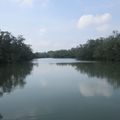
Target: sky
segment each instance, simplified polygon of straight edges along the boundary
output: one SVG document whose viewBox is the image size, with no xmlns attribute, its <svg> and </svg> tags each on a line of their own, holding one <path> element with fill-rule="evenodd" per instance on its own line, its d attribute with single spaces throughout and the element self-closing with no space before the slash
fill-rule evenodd
<svg viewBox="0 0 120 120">
<path fill-rule="evenodd" d="M 40 52 L 52 50 L 65 49 L 70 49 L 71 47 L 75 47 L 80 44 L 86 43 L 88 39 L 93 39 L 104 36 L 103 37 L 107 36 L 112 33 L 113 30 L 117 30 L 120 31 L 120 0 L 0 0 L 0 29 L 4 31 L 8 31 L 12 33 L 12 34 L 16 36 L 19 35 L 23 35 L 26 40 L 25 42 L 28 44 L 32 45 L 32 48 L 34 52 Z"/>
</svg>

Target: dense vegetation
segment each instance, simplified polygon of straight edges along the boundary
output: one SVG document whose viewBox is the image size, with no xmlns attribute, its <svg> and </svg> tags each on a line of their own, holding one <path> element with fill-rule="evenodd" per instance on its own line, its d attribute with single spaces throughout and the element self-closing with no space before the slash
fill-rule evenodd
<svg viewBox="0 0 120 120">
<path fill-rule="evenodd" d="M 0 63 L 12 63 L 22 61 L 28 61 L 34 58 L 74 58 L 82 60 L 95 60 L 114 61 L 120 61 L 120 33 L 116 31 L 113 31 L 113 34 L 105 38 L 102 37 L 97 39 L 91 39 L 86 42 L 88 43 L 82 44 L 81 44 L 75 48 L 74 48 L 67 50 L 60 50 L 44 52 L 43 53 L 38 52 L 34 54 L 33 53 L 31 48 L 30 45 L 25 44 L 24 42 L 25 40 L 22 35 L 20 35 L 17 37 L 15 37 L 10 33 L 6 31 L 0 31 Z"/>
<path fill-rule="evenodd" d="M 55 51 L 50 51 L 41 53 L 39 52 L 35 53 L 35 57 L 40 58 L 75 58 L 74 53 L 73 54 L 71 50 L 57 50 Z"/>
<path fill-rule="evenodd" d="M 113 34 L 108 37 L 104 38 L 100 38 L 95 40 L 92 40 L 92 39 L 87 42 L 86 44 L 82 45 L 81 44 L 78 48 L 79 54 L 77 54 L 77 58 L 85 60 L 98 60 L 113 61 L 120 61 L 120 33 L 119 33 L 116 31 L 114 31 Z"/>
<path fill-rule="evenodd" d="M 11 63 L 21 61 L 27 61 L 32 59 L 33 57 L 33 53 L 31 48 L 29 47 L 31 46 L 24 43 L 25 38 L 24 40 L 23 36 L 19 35 L 18 37 L 15 37 L 10 33 L 6 31 L 1 31 L 0 29 L 0 63 Z"/>
<path fill-rule="evenodd" d="M 86 44 L 80 45 L 75 48 L 73 48 L 69 50 L 61 50 L 53 51 L 49 51 L 45 53 L 36 53 L 35 56 L 39 58 L 44 58 L 48 57 L 57 58 L 75 58 L 83 60 L 96 60 L 113 61 L 120 61 L 120 33 L 116 32 L 118 31 L 113 31 L 113 34 L 105 38 L 102 37 L 97 39 L 92 39 L 88 40 L 88 42 Z"/>
</svg>

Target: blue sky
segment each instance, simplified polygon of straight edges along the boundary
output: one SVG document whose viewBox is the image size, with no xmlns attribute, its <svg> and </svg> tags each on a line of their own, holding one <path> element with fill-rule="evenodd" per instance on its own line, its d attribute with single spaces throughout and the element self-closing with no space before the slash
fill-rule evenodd
<svg viewBox="0 0 120 120">
<path fill-rule="evenodd" d="M 113 30 L 120 30 L 120 0 L 0 0 L 0 29 L 9 31 L 15 35 L 16 36 L 20 34 L 22 34 L 26 39 L 26 43 L 27 43 L 31 44 L 34 51 L 44 51 L 62 49 L 68 49 L 72 47 L 74 47 L 80 44 L 85 43 L 88 39 L 93 38 L 110 35 Z"/>
</svg>

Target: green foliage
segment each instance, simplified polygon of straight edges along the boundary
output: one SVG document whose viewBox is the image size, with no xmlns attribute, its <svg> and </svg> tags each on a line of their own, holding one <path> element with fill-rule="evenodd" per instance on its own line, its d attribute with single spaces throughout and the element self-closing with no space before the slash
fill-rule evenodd
<svg viewBox="0 0 120 120">
<path fill-rule="evenodd" d="M 94 40 L 89 40 L 86 44 L 82 45 L 81 46 L 80 48 L 79 46 L 80 53 L 78 57 L 78 58 L 88 60 L 97 60 L 112 61 L 120 61 L 120 35 L 116 30 L 115 32 L 114 30 L 113 35 L 110 36 L 105 38 L 101 38 Z"/>
<path fill-rule="evenodd" d="M 0 31 L 0 63 L 9 63 L 21 61 L 31 60 L 33 57 L 32 48 L 31 50 L 30 45 L 25 44 L 24 42 L 25 38 L 24 40 L 23 36 L 19 35 L 18 37 L 15 37 L 10 33 L 6 31 Z"/>
<path fill-rule="evenodd" d="M 34 54 L 35 56 L 35 58 L 74 58 L 75 57 L 74 52 L 71 51 L 73 50 L 57 50 L 55 51 L 51 51 L 40 53 L 42 52 L 38 52 Z"/>
<path fill-rule="evenodd" d="M 70 55 L 70 51 L 68 50 L 58 50 L 56 51 L 50 51 L 48 52 L 48 56 L 54 58 L 65 58 L 68 57 L 66 58 L 71 57 Z"/>
<path fill-rule="evenodd" d="M 120 33 L 117 32 L 119 31 L 113 31 L 113 34 L 105 38 L 101 38 L 103 37 L 93 40 L 95 39 L 90 39 L 86 44 L 80 45 L 75 48 L 73 48 L 69 50 L 63 50 L 49 51 L 45 53 L 37 53 L 38 58 L 43 58 L 47 57 L 56 58 L 74 58 L 82 60 L 92 60 L 109 61 L 120 61 Z"/>
<path fill-rule="evenodd" d="M 35 53 L 34 54 L 34 58 L 45 58 L 49 57 L 47 53 L 45 52 L 41 53 L 43 52 L 37 52 Z"/>
</svg>

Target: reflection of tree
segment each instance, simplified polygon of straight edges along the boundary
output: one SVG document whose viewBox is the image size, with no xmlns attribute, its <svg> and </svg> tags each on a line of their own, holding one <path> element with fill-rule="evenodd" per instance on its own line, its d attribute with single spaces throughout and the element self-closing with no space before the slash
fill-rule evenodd
<svg viewBox="0 0 120 120">
<path fill-rule="evenodd" d="M 69 65 L 73 67 L 75 67 L 76 70 L 84 74 L 86 74 L 90 77 L 96 77 L 101 79 L 105 79 L 104 78 L 115 87 L 119 87 L 120 85 L 120 64 L 118 63 L 71 63 L 71 64 L 69 63 L 67 64 L 58 64 L 61 65 Z"/>
<path fill-rule="evenodd" d="M 24 87 L 25 83 L 25 79 L 28 74 L 30 74 L 31 70 L 32 70 L 33 64 L 31 63 L 20 63 L 22 64 L 17 64 L 5 65 L 1 65 L 0 68 L 0 93 L 1 97 L 4 93 L 9 93 L 17 87 L 17 86 Z"/>
<path fill-rule="evenodd" d="M 0 120 L 4 119 L 3 118 L 3 117 L 0 113 Z"/>
</svg>

